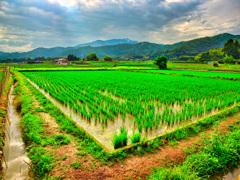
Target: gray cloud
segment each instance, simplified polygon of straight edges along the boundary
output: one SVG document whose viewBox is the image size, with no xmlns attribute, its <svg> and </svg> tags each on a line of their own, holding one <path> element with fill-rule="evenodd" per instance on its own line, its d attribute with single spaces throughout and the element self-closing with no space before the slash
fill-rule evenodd
<svg viewBox="0 0 240 180">
<path fill-rule="evenodd" d="M 240 33 L 239 12 L 240 6 L 239 0 L 230 0 L 226 1 L 222 0 L 148 0 L 94 0 L 90 1 L 84 0 L 69 0 L 68 3 L 75 2 L 74 6 L 64 6 L 64 1 L 56 0 L 34 0 L 30 1 L 14 0 L 0 0 L 0 50 L 16 51 L 19 50 L 26 51 L 38 47 L 69 46 L 73 46 L 77 44 L 87 42 L 98 39 L 123 38 L 128 38 L 140 41 L 147 41 L 159 43 L 172 43 L 190 39 L 207 35 L 212 35 L 225 32 Z"/>
</svg>

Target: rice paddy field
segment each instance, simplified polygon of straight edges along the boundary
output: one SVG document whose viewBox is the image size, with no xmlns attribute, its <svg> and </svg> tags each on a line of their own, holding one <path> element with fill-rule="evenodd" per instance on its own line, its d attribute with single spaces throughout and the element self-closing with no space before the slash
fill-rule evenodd
<svg viewBox="0 0 240 180">
<path fill-rule="evenodd" d="M 110 151 L 128 144 L 130 144 L 130 138 L 123 144 L 117 145 L 116 139 L 121 135 L 125 134 L 129 137 L 133 137 L 137 135 L 146 138 L 152 138 L 178 127 L 198 121 L 199 119 L 216 113 L 227 107 L 231 107 L 240 101 L 240 82 L 236 81 L 180 76 L 176 76 L 156 74 L 150 74 L 134 72 L 112 71 L 61 71 L 53 72 L 49 71 L 47 72 L 22 72 L 28 79 L 52 98 L 56 100 L 56 103 L 60 104 L 72 110 L 70 116 L 74 116 L 78 124 L 82 127 L 99 142 L 105 146 Z M 219 73 L 223 76 L 232 77 L 229 73 Z M 208 71 L 206 76 L 209 76 Z"/>
<path fill-rule="evenodd" d="M 233 71 L 231 70 L 236 71 L 240 71 L 240 66 L 237 64 L 219 64 L 218 63 L 219 67 L 213 67 L 213 64 L 207 64 L 191 63 L 177 63 L 172 62 L 168 63 L 168 68 L 172 68 L 189 69 L 197 69 L 214 70 L 224 70 Z"/>
<path fill-rule="evenodd" d="M 142 72 L 158 73 L 167 74 L 185 75 L 190 76 L 207 77 L 221 78 L 236 79 L 240 79 L 240 73 L 235 73 L 221 72 L 217 72 L 201 71 L 194 71 L 178 70 L 139 70 Z"/>
<path fill-rule="evenodd" d="M 239 73 L 222 72 L 173 70 L 156 70 L 149 62 L 145 64 L 133 62 L 125 68 L 127 62 L 115 67 L 65 67 L 23 67 L 11 68 L 10 80 L 6 80 L 7 88 L 3 97 L 7 106 L 1 106 L 6 109 L 0 112 L 0 116 L 6 124 L 2 134 L 2 150 L 3 154 L 2 165 L 3 179 L 12 176 L 14 170 L 19 177 L 38 179 L 172 179 L 179 177 L 183 179 L 209 179 L 229 177 L 229 170 L 234 172 L 234 178 L 238 176 L 240 158 L 239 153 L 240 93 Z M 16 156 L 7 149 L 16 150 L 14 133 L 18 133 L 23 142 L 18 144 L 23 149 L 17 152 L 20 156 Z M 14 121 L 20 127 L 15 129 Z M 23 165 L 27 170 L 21 173 Z M 18 163 L 19 157 L 23 158 Z"/>
</svg>

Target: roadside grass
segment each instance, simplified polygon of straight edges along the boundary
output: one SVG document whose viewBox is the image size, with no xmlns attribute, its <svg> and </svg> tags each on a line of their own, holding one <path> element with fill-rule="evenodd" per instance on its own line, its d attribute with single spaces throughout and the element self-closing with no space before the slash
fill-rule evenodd
<svg viewBox="0 0 240 180">
<path fill-rule="evenodd" d="M 216 131 L 210 138 L 208 137 L 203 139 L 201 148 L 195 155 L 194 151 L 194 147 L 184 151 L 190 154 L 182 164 L 169 168 L 163 167 L 159 168 L 155 168 L 152 173 L 148 178 L 152 180 L 157 179 L 190 179 L 188 180 L 195 179 L 208 179 L 212 175 L 216 174 L 218 172 L 223 172 L 234 166 L 239 165 L 240 159 L 240 128 L 239 123 L 240 125 L 240 119 L 237 119 L 233 125 L 228 126 L 228 131 L 225 132 L 226 134 L 221 133 L 220 131 Z"/>
</svg>

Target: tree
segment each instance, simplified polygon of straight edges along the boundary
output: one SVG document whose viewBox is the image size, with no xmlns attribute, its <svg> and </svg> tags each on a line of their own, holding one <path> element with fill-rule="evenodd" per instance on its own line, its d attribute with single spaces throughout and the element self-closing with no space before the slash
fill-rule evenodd
<svg viewBox="0 0 240 180">
<path fill-rule="evenodd" d="M 157 57 L 154 59 L 154 64 L 158 66 L 160 70 L 161 69 L 166 69 L 167 68 L 167 64 L 168 58 L 165 56 L 162 55 Z"/>
<path fill-rule="evenodd" d="M 99 57 L 95 54 L 97 53 L 92 53 L 88 55 L 87 55 L 85 59 L 87 61 L 99 61 Z"/>
<path fill-rule="evenodd" d="M 234 43 L 233 39 L 229 39 L 224 45 L 224 47 L 222 51 L 223 51 L 225 55 L 230 56 L 231 56 L 235 59 L 239 59 L 240 58 L 240 54 L 239 50 L 240 46 L 238 41 L 236 40 Z"/>
<path fill-rule="evenodd" d="M 7 57 L 5 60 L 5 63 L 11 63 L 13 60 L 11 58 Z"/>
<path fill-rule="evenodd" d="M 80 59 L 80 58 L 74 55 L 68 55 L 67 60 L 70 61 L 79 61 Z"/>
<path fill-rule="evenodd" d="M 113 61 L 112 57 L 110 57 L 106 55 L 106 56 L 103 57 L 103 61 Z"/>
<path fill-rule="evenodd" d="M 222 59 L 224 63 L 229 64 L 233 64 L 235 61 L 235 59 L 231 56 L 227 56 Z"/>
</svg>

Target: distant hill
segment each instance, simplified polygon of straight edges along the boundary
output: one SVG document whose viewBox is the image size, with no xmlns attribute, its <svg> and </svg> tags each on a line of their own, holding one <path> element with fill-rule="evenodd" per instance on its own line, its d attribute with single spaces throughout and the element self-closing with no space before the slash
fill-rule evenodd
<svg viewBox="0 0 240 180">
<path fill-rule="evenodd" d="M 139 42 L 137 41 L 133 41 L 127 38 L 123 39 L 118 39 L 104 40 L 106 41 L 102 40 L 99 40 L 88 43 L 82 44 L 80 44 L 74 47 L 82 47 L 89 46 L 93 47 L 106 46 L 110 45 L 125 44 L 136 44 Z"/>
<path fill-rule="evenodd" d="M 38 48 L 28 52 L 18 53 L 20 52 L 12 53 L 8 53 L 0 54 L 0 59 L 5 59 L 6 57 L 13 58 L 26 58 L 30 57 L 34 58 L 42 56 L 47 57 L 51 57 L 55 56 L 60 53 L 66 50 L 71 49 L 71 48 L 58 47 L 50 48 L 44 48 L 40 47 L 42 48 Z"/>
<path fill-rule="evenodd" d="M 111 56 L 131 55 L 146 55 L 154 53 L 162 49 L 160 45 L 147 42 L 140 42 L 142 43 L 134 44 L 122 44 L 105 46 L 95 47 L 88 46 L 84 47 L 81 47 L 64 51 L 61 53 L 57 55 L 60 56 L 66 56 L 69 54 L 73 54 L 82 58 L 89 54 L 93 52 L 97 54 L 100 57 L 102 57 L 106 55 Z"/>
<path fill-rule="evenodd" d="M 186 55 L 193 56 L 206 51 L 211 50 L 209 49 L 223 48 L 224 44 L 228 39 L 232 39 L 236 40 L 240 39 L 240 35 L 234 35 L 226 33 L 222 34 L 220 34 L 212 37 L 208 37 L 200 38 L 188 41 L 175 48 L 164 53 L 166 55 L 170 57 L 178 57 L 182 55 Z"/>
<path fill-rule="evenodd" d="M 11 58 L 26 58 L 31 57 L 33 58 L 42 56 L 46 57 L 65 56 L 71 54 L 76 55 L 82 58 L 89 54 L 93 52 L 97 54 L 100 58 L 106 55 L 113 56 L 123 57 L 132 56 L 149 56 L 150 58 L 154 58 L 160 55 L 165 55 L 169 57 L 178 57 L 184 55 L 194 56 L 202 52 L 217 48 L 222 48 L 227 40 L 231 38 L 235 40 L 240 40 L 240 35 L 235 35 L 224 33 L 212 37 L 208 37 L 200 38 L 184 42 L 181 42 L 170 45 L 161 45 L 147 42 L 143 42 L 137 43 L 137 41 L 132 41 L 128 39 L 116 39 L 105 41 L 95 41 L 90 43 L 78 45 L 78 47 L 71 47 L 63 48 L 65 47 L 43 48 L 38 48 L 28 52 L 20 53 L 0 53 L 0 59 Z M 107 44 L 109 45 L 102 45 Z"/>
</svg>

